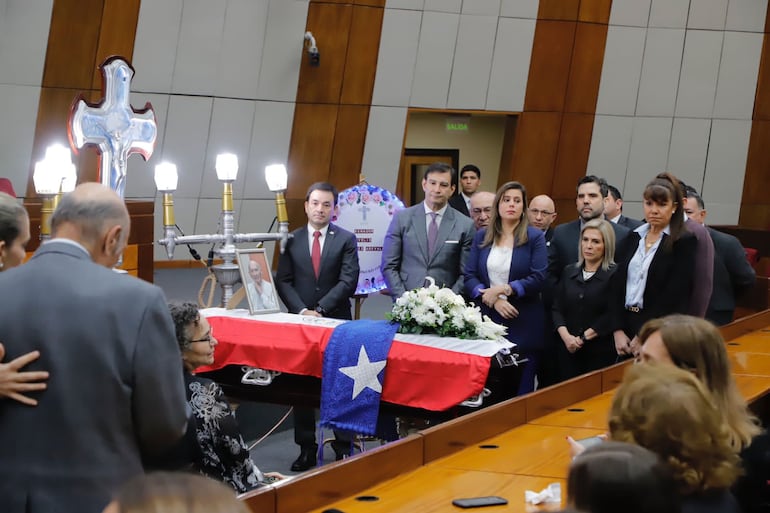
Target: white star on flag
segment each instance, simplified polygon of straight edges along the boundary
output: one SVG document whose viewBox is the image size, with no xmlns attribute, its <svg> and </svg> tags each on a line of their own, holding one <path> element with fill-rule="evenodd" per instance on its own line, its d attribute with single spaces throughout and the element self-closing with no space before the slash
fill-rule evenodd
<svg viewBox="0 0 770 513">
<path fill-rule="evenodd" d="M 341 367 L 339 371 L 354 380 L 353 391 L 351 399 L 355 399 L 365 388 L 369 388 L 375 392 L 382 393 L 382 386 L 377 377 L 379 373 L 386 365 L 386 361 L 370 362 L 368 355 L 363 344 L 360 349 L 357 365 L 348 367 Z"/>
</svg>

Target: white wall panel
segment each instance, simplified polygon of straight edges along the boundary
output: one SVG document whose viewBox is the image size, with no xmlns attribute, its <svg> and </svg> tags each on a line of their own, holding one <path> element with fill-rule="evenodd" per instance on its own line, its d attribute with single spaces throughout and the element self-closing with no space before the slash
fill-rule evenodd
<svg viewBox="0 0 770 513">
<path fill-rule="evenodd" d="M 221 197 L 222 184 L 217 179 L 215 169 L 216 156 L 221 153 L 233 153 L 238 157 L 239 169 L 233 188 L 236 198 L 241 198 L 245 180 L 245 171 L 248 167 L 249 147 L 250 147 L 252 126 L 254 120 L 255 102 L 248 100 L 239 100 L 214 98 L 213 107 L 201 188 L 201 197 Z"/>
<path fill-rule="evenodd" d="M 184 0 L 181 27 L 172 83 L 172 93 L 189 94 L 212 95 L 216 89 L 220 78 L 217 73 L 221 55 L 226 3 L 203 0 Z"/>
<path fill-rule="evenodd" d="M 303 47 L 308 5 L 306 2 L 288 2 L 284 0 L 270 0 L 268 11 L 268 20 L 259 75 L 258 98 L 267 100 L 282 101 L 295 101 L 301 60 L 304 55 Z M 322 42 L 317 42 L 322 60 L 323 50 Z"/>
<path fill-rule="evenodd" d="M 596 114 L 623 115 L 631 115 L 635 113 L 645 43 L 646 29 L 631 27 L 620 27 L 610 26 L 608 29 L 603 66 L 596 109 Z"/>
<path fill-rule="evenodd" d="M 528 19 L 500 18 L 494 48 L 486 106 L 490 110 L 515 111 L 522 111 L 523 108 L 535 30 L 536 21 Z"/>
<path fill-rule="evenodd" d="M 752 119 L 754 102 L 763 38 L 763 34 L 740 32 L 725 32 L 713 114 L 714 118 Z"/>
<path fill-rule="evenodd" d="M 25 196 L 32 152 L 32 145 L 34 137 L 40 93 L 40 87 L 34 86 L 6 85 L 0 84 L 0 111 L 5 122 L 0 123 L 0 175 L 10 180 L 18 197 Z M 50 141 L 50 143 L 59 142 L 67 147 L 68 141 Z"/>
<path fill-rule="evenodd" d="M 537 18 L 539 4 L 539 0 L 502 0 L 500 14 L 503 17 L 507 17 L 533 19 Z"/>
<path fill-rule="evenodd" d="M 222 207 L 221 196 L 221 190 L 218 198 L 199 198 L 195 222 L 195 234 L 208 234 L 217 233 L 217 231 L 222 231 L 222 227 L 220 223 L 221 205 Z M 205 245 L 199 245 L 198 250 L 202 257 L 206 258 L 209 246 Z M 233 203 L 235 212 L 240 211 L 242 201 L 238 199 L 234 199 Z M 183 248 L 177 248 L 178 251 Z"/>
<path fill-rule="evenodd" d="M 706 223 L 709 225 L 738 225 L 740 214 L 740 203 L 715 203 L 704 198 L 707 214 Z"/>
<path fill-rule="evenodd" d="M 587 174 L 592 174 L 603 177 L 622 192 L 625 186 L 626 172 L 631 141 L 633 118 L 629 116 L 611 116 L 597 115 L 594 120 L 593 131 L 587 169 Z"/>
<path fill-rule="evenodd" d="M 660 117 L 673 116 L 675 107 L 685 35 L 685 30 L 679 29 L 658 29 L 652 28 L 647 31 L 645 50 L 636 109 L 636 115 L 641 116 L 656 116 Z"/>
<path fill-rule="evenodd" d="M 460 13 L 463 1 L 461 0 L 425 0 L 424 9 L 427 12 L 431 11 L 453 13 Z"/>
<path fill-rule="evenodd" d="M 423 16 L 414 77 L 411 90 L 410 106 L 417 107 L 440 108 L 446 108 L 447 98 L 459 21 L 459 15 L 433 12 L 425 12 Z"/>
<path fill-rule="evenodd" d="M 489 15 L 497 17 L 500 13 L 501 4 L 500 0 L 463 0 L 462 5 L 462 14 L 466 14 Z"/>
<path fill-rule="evenodd" d="M 146 0 L 141 2 L 134 47 L 132 63 L 136 71 L 132 84 L 133 90 L 159 93 L 170 93 L 171 89 L 179 39 L 179 33 L 181 24 L 183 0 Z"/>
<path fill-rule="evenodd" d="M 240 207 L 236 214 L 238 218 L 235 225 L 238 233 L 243 233 L 266 232 L 276 215 L 275 200 L 273 198 L 261 200 L 244 200 L 240 202 Z M 277 246 L 278 242 L 265 242 L 264 245 L 268 263 L 272 262 L 273 254 Z M 257 243 L 250 243 L 248 244 L 240 244 L 238 247 L 246 248 L 251 247 L 255 247 Z"/>
<path fill-rule="evenodd" d="M 699 190 L 703 181 L 711 127 L 711 119 L 675 118 L 673 122 L 671 141 L 666 169 L 685 182 Z"/>
<path fill-rule="evenodd" d="M 726 21 L 725 30 L 732 31 L 746 31 L 762 33 L 764 29 L 768 4 L 768 0 L 729 0 Z"/>
<path fill-rule="evenodd" d="M 274 196 L 267 187 L 264 176 L 264 167 L 270 164 L 280 163 L 287 164 L 295 107 L 294 103 L 260 101 L 255 104 L 253 127 L 248 161 L 244 174 L 245 182 L 243 192 L 243 198 L 270 198 Z"/>
<path fill-rule="evenodd" d="M 713 110 L 723 39 L 723 31 L 687 30 L 676 108 L 676 116 L 683 117 L 699 117 L 704 118 L 711 117 Z"/>
<path fill-rule="evenodd" d="M 714 202 L 740 205 L 742 195 L 751 125 L 751 120 L 718 120 L 713 120 L 706 167 L 706 171 L 702 194 L 706 197 L 713 198 Z"/>
<path fill-rule="evenodd" d="M 362 172 L 369 183 L 394 191 L 396 186 L 406 125 L 407 109 L 392 107 L 377 107 L 373 106 L 370 111 L 362 167 Z"/>
<path fill-rule="evenodd" d="M 651 3 L 651 0 L 614 0 L 612 4 L 609 22 L 612 25 L 617 25 L 641 27 L 646 27 L 648 23 Z"/>
<path fill-rule="evenodd" d="M 496 16 L 461 15 L 454 60 L 451 76 L 448 98 L 448 108 L 469 109 L 485 109 L 498 19 Z"/>
<path fill-rule="evenodd" d="M 156 191 L 154 180 L 154 169 L 156 165 L 163 161 L 163 145 L 168 114 L 168 107 L 170 96 L 166 94 L 152 94 L 137 92 L 131 92 L 131 103 L 136 108 L 143 108 L 146 102 L 150 102 L 155 112 L 157 124 L 157 133 L 156 142 L 153 154 L 146 163 L 140 155 L 134 155 L 129 158 L 127 164 L 127 172 L 125 194 L 125 198 L 142 198 L 155 197 Z"/>
<path fill-rule="evenodd" d="M 623 209 L 623 215 L 633 219 L 640 220 L 640 221 L 644 219 L 644 214 L 642 201 L 640 201 L 640 197 L 633 197 L 627 196 L 624 192 Z M 635 200 L 631 202 L 629 199 Z"/>
<path fill-rule="evenodd" d="M 47 47 L 47 38 L 49 31 L 53 0 L 7 0 L 0 7 L 0 84 L 23 85 L 37 86 L 41 85 Z"/>
<path fill-rule="evenodd" d="M 657 174 L 665 170 L 670 139 L 672 118 L 642 118 L 636 117 L 633 122 L 630 152 L 624 191 L 625 195 L 631 198 L 641 198 L 645 185 Z"/>
<path fill-rule="evenodd" d="M 228 0 L 225 16 L 225 20 L 221 54 L 218 70 L 218 78 L 215 94 L 218 96 L 255 99 L 258 94 L 258 80 L 267 20 L 268 0 Z"/>
<path fill-rule="evenodd" d="M 416 10 L 420 11 L 423 10 L 424 4 L 424 0 L 386 0 L 385 5 L 386 9 L 401 9 Z"/>
<path fill-rule="evenodd" d="M 687 23 L 690 0 L 652 0 L 649 23 L 649 27 L 664 28 L 685 28 Z"/>
<path fill-rule="evenodd" d="M 176 164 L 179 176 L 179 182 L 176 197 L 196 198 L 200 196 L 202 174 L 204 170 L 206 150 L 209 134 L 209 128 L 213 99 L 202 97 L 172 96 L 170 99 L 164 141 L 162 159 Z"/>
<path fill-rule="evenodd" d="M 694 29 L 723 30 L 725 26 L 728 0 L 691 0 L 687 27 Z"/>
<path fill-rule="evenodd" d="M 372 99 L 372 105 L 408 106 L 411 92 L 411 86 L 415 68 L 422 13 L 417 11 L 386 9 L 384 13 L 381 34 L 378 60 Z"/>
</svg>

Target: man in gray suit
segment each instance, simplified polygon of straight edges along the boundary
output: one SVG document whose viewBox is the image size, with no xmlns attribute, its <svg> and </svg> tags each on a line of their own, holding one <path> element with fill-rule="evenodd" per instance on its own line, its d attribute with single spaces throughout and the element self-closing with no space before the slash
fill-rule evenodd
<svg viewBox="0 0 770 513">
<path fill-rule="evenodd" d="M 130 221 L 125 205 L 113 191 L 97 183 L 86 183 L 63 198 L 52 219 L 53 240 L 43 244 L 27 264 L 0 274 L 0 294 L 6 299 L 0 312 L 0 336 L 11 358 L 33 350 L 40 350 L 40 360 L 29 365 L 33 370 L 44 369 L 50 372 L 47 390 L 37 393 L 38 407 L 30 407 L 14 401 L 0 401 L 0 502 L 3 513 L 98 513 L 105 507 L 116 488 L 128 479 L 144 471 L 143 461 L 156 460 L 182 437 L 188 420 L 180 355 L 166 301 L 160 289 L 147 282 L 111 271 L 127 243 Z"/>
<path fill-rule="evenodd" d="M 442 163 L 434 163 L 426 169 L 422 183 L 425 198 L 424 202 L 396 213 L 388 229 L 383 245 L 382 272 L 393 300 L 398 299 L 405 291 L 424 286 L 427 277 L 433 278 L 437 286 L 450 288 L 459 295 L 463 286 L 463 269 L 468 256 L 475 232 L 471 219 L 448 207 L 448 200 L 454 192 L 453 180 L 455 171 L 452 167 Z"/>
</svg>

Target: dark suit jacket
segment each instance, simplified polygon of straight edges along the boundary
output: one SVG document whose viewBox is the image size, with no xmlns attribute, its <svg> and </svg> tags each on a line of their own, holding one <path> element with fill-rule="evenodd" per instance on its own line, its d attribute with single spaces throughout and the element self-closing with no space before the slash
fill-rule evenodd
<svg viewBox="0 0 770 513">
<path fill-rule="evenodd" d="M 461 193 L 450 197 L 449 202 L 448 200 L 449 205 L 466 216 L 470 217 L 470 213 L 465 202 L 464 198 Z"/>
<path fill-rule="evenodd" d="M 629 336 L 634 336 L 643 323 L 650 319 L 676 313 L 688 313 L 694 277 L 694 263 L 696 255 L 696 239 L 690 232 L 684 231 L 681 237 L 667 251 L 663 246 L 665 241 L 661 240 L 661 245 L 656 252 L 650 265 L 643 297 L 643 310 L 633 316 L 633 325 L 629 325 L 630 317 L 625 308 L 625 297 L 629 263 L 638 247 L 640 237 L 637 232 L 631 232 L 619 247 L 616 254 L 617 270 L 613 277 L 610 307 L 614 324 L 613 330 L 624 329 Z M 663 233 L 664 238 L 669 236 Z"/>
<path fill-rule="evenodd" d="M 629 229 L 629 230 L 633 230 L 645 223 L 642 222 L 635 219 L 629 218 L 621 214 L 620 218 L 618 219 L 617 224 L 625 227 Z"/>
<path fill-rule="evenodd" d="M 735 237 L 712 228 L 708 228 L 715 249 L 713 290 L 708 309 L 707 318 L 713 320 L 709 314 L 713 312 L 733 312 L 735 308 L 735 298 L 752 287 L 756 278 L 755 272 L 745 257 L 745 252 L 739 240 Z"/>
<path fill-rule="evenodd" d="M 312 264 L 310 249 L 308 242 L 308 229 L 306 225 L 294 231 L 286 246 L 284 253 L 280 255 L 275 283 L 279 295 L 290 313 L 298 313 L 306 308 L 311 310 L 320 305 L 325 311 L 325 316 L 342 319 L 352 319 L 349 299 L 355 292 L 359 276 L 359 267 L 356 239 L 354 234 L 330 223 L 322 250 L 319 277 L 316 279 Z"/>
<path fill-rule="evenodd" d="M 383 244 L 382 265 L 382 272 L 393 299 L 401 296 L 405 291 L 422 287 L 427 276 L 431 276 L 439 287 L 449 287 L 456 293 L 461 293 L 463 285 L 463 270 L 469 253 L 475 230 L 471 219 L 448 207 L 440 224 L 434 254 L 428 256 L 425 206 L 421 203 L 396 213 L 390 224 Z"/>
<path fill-rule="evenodd" d="M 0 399 L 0 449 L 0 509 L 5 513 L 52 512 L 98 512 L 108 503 L 113 492 L 128 479 L 144 471 L 142 460 L 163 455 L 184 433 L 187 416 L 181 357 L 167 303 L 160 289 L 144 281 L 118 273 L 94 263 L 81 248 L 56 240 L 41 246 L 28 263 L 0 274 L 0 293 L 6 299 L 0 312 L 0 339 L 7 349 L 6 362 L 36 348 L 42 353 L 40 359 L 28 366 L 29 370 L 49 370 L 48 390 L 33 394 L 40 402 L 36 408 Z"/>
<path fill-rule="evenodd" d="M 543 231 L 529 226 L 527 233 L 529 241 L 514 248 L 509 273 L 509 284 L 516 293 L 509 297 L 509 302 L 519 310 L 519 317 L 505 321 L 494 309 L 478 302 L 484 314 L 489 315 L 494 321 L 508 326 L 508 338 L 518 345 L 519 349 L 524 351 L 538 349 L 543 346 L 544 312 L 540 292 L 544 283 L 547 265 L 547 253 Z M 482 229 L 476 234 L 465 269 L 465 292 L 467 297 L 476 298 L 480 296 L 479 289 L 490 287 L 490 281 L 486 263 L 492 246 L 480 247 L 486 231 Z"/>
<path fill-rule="evenodd" d="M 548 285 L 553 289 L 558 282 L 562 271 L 567 265 L 577 263 L 579 251 L 579 244 L 581 221 L 578 219 L 567 223 L 561 224 L 555 228 L 551 242 L 548 248 Z M 619 247 L 630 232 L 626 227 L 614 223 L 610 223 L 615 233 L 616 239 L 616 248 Z"/>
</svg>

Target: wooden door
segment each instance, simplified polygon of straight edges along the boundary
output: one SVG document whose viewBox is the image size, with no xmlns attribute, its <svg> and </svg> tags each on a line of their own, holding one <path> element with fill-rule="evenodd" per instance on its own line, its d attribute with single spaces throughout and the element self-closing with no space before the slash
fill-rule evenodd
<svg viewBox="0 0 770 513">
<path fill-rule="evenodd" d="M 424 200 L 424 193 L 422 187 L 422 179 L 427 166 L 437 162 L 445 163 L 451 166 L 456 170 L 459 160 L 459 149 L 412 149 L 406 148 L 402 156 L 396 190 L 397 194 L 408 207 L 419 203 Z M 457 181 L 455 176 L 455 190 L 457 190 Z"/>
</svg>

